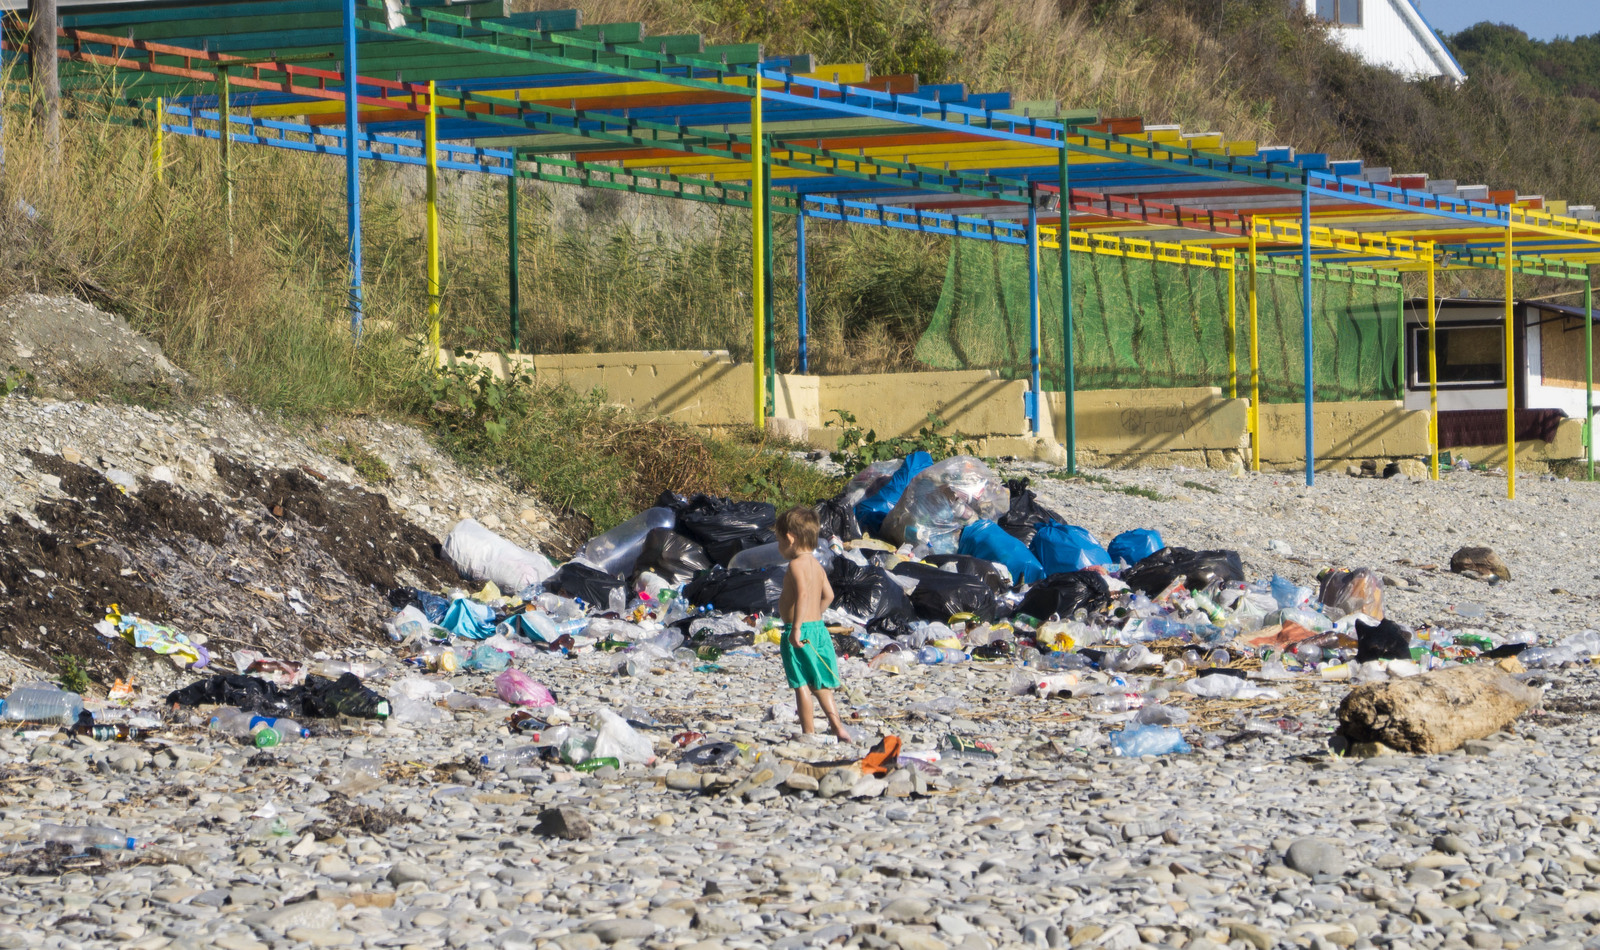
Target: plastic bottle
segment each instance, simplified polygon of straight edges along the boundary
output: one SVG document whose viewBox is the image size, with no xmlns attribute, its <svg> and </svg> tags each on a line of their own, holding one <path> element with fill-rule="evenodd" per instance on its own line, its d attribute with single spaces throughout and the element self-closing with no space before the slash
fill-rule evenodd
<svg viewBox="0 0 1600 950">
<path fill-rule="evenodd" d="M 1056 652 L 1040 656 L 1039 666 L 1044 669 L 1055 671 L 1071 671 L 1087 669 L 1090 665 L 1089 660 L 1081 654 Z"/>
<path fill-rule="evenodd" d="M 917 657 L 918 661 L 925 665 L 954 664 L 965 662 L 970 659 L 970 655 L 964 651 L 942 647 L 926 646 L 918 650 Z"/>
<path fill-rule="evenodd" d="M 1075 673 L 1065 672 L 1042 675 L 1031 679 L 1031 684 L 1035 693 L 1042 698 L 1047 698 L 1058 693 L 1066 692 L 1069 696 L 1078 682 L 1078 677 Z"/>
<path fill-rule="evenodd" d="M 1144 705 L 1143 697 L 1136 693 L 1114 693 L 1106 695 L 1093 697 L 1090 701 L 1090 712 L 1104 714 L 1119 713 L 1139 709 Z"/>
<path fill-rule="evenodd" d="M 614 757 L 604 756 L 588 758 L 580 762 L 574 763 L 573 768 L 577 771 L 587 773 L 594 772 L 602 768 L 609 767 L 615 770 L 621 768 L 620 760 Z"/>
<path fill-rule="evenodd" d="M 507 770 L 531 764 L 540 760 L 544 747 L 540 745 L 529 745 L 511 749 L 497 751 L 481 755 L 479 761 L 485 768 Z"/>
<path fill-rule="evenodd" d="M 1139 710 L 1132 719 L 1133 723 L 1140 725 L 1153 725 L 1174 726 L 1186 723 L 1190 718 L 1188 710 L 1179 707 L 1162 704 L 1155 704 Z"/>
<path fill-rule="evenodd" d="M 76 734 L 88 737 L 101 742 L 124 741 L 139 741 L 146 737 L 148 731 L 122 723 L 114 723 L 96 724 L 91 721 L 86 723 L 81 720 L 73 730 Z"/>
<path fill-rule="evenodd" d="M 136 839 L 123 832 L 103 826 L 71 826 L 52 824 L 41 824 L 36 840 L 43 844 L 61 844 L 83 849 L 134 850 L 137 846 Z"/>
<path fill-rule="evenodd" d="M 29 684 L 15 689 L 6 697 L 3 715 L 4 721 L 54 723 L 69 725 L 75 724 L 83 708 L 81 695 L 45 684 Z"/>
</svg>

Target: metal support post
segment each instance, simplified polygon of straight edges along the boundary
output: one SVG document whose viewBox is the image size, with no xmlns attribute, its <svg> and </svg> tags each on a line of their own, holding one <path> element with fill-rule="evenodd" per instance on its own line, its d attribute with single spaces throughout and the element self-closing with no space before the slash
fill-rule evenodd
<svg viewBox="0 0 1600 950">
<path fill-rule="evenodd" d="M 1302 330 L 1304 429 L 1306 468 L 1305 480 L 1308 487 L 1314 485 L 1315 453 L 1314 397 L 1314 356 L 1312 303 L 1311 198 L 1308 175 L 1305 181 L 1306 189 L 1302 192 L 1301 227 L 1302 238 L 1301 261 L 1302 306 L 1303 311 Z"/>
<path fill-rule="evenodd" d="M 345 166 L 350 278 L 348 304 L 350 310 L 352 335 L 357 343 L 360 339 L 363 317 L 362 280 L 362 242 L 361 229 L 358 130 L 359 112 L 357 80 L 358 74 L 355 0 L 343 0 L 344 49 L 343 66 L 345 82 Z"/>
<path fill-rule="evenodd" d="M 799 206 L 800 213 L 796 217 L 796 248 L 797 292 L 797 327 L 798 345 L 797 368 L 799 373 L 804 374 L 809 371 L 808 337 L 807 252 L 806 221 L 802 199 Z"/>
<path fill-rule="evenodd" d="M 1249 330 L 1250 381 L 1250 411 L 1249 415 L 1252 450 L 1251 470 L 1259 473 L 1261 462 L 1260 394 L 1260 364 L 1258 320 L 1257 239 L 1252 218 L 1248 240 L 1248 282 L 1247 295 Z"/>
<path fill-rule="evenodd" d="M 1063 411 L 1068 474 L 1076 474 L 1075 357 L 1075 344 L 1073 304 L 1073 284 L 1070 245 L 1070 172 L 1069 151 L 1064 130 L 1059 162 L 1060 182 L 1060 214 L 1059 235 L 1062 294 L 1063 376 Z"/>
<path fill-rule="evenodd" d="M 1029 418 L 1032 432 L 1036 438 L 1043 432 L 1043 416 L 1046 408 L 1041 390 L 1040 332 L 1040 304 L 1038 262 L 1039 250 L 1037 204 L 1037 190 L 1030 183 L 1029 192 L 1027 243 L 1029 291 L 1030 360 L 1030 388 L 1032 403 Z"/>
<path fill-rule="evenodd" d="M 762 246 L 764 210 L 761 205 L 764 194 L 762 185 L 763 167 L 761 143 L 762 135 L 762 103 L 758 77 L 750 76 L 751 114 L 750 198 L 752 207 L 752 301 L 753 307 L 752 356 L 754 412 L 754 424 L 759 429 L 764 428 L 766 415 L 765 398 L 765 360 L 764 356 L 765 280 L 764 251 Z"/>
<path fill-rule="evenodd" d="M 441 302 L 438 206 L 437 201 L 437 107 L 434 82 L 430 80 L 428 88 L 428 110 L 424 123 L 426 225 L 425 223 L 426 275 L 428 299 L 428 337 L 430 370 L 437 370 L 440 365 L 440 320 Z"/>
<path fill-rule="evenodd" d="M 1504 283 L 1505 332 L 1504 337 L 1504 374 L 1506 378 L 1507 499 L 1515 499 L 1516 450 L 1515 435 L 1515 406 L 1516 376 L 1514 328 L 1514 238 L 1512 230 L 1508 225 L 1505 240 Z"/>
</svg>

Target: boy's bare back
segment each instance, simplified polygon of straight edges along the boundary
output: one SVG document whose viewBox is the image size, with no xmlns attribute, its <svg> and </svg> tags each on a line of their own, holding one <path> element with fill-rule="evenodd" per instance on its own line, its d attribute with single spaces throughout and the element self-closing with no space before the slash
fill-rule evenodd
<svg viewBox="0 0 1600 950">
<path fill-rule="evenodd" d="M 833 593 L 825 572 L 814 555 L 809 552 L 805 552 L 790 560 L 780 599 L 780 618 L 786 623 L 796 627 L 807 622 L 820 621 L 823 611 L 832 603 Z"/>
</svg>

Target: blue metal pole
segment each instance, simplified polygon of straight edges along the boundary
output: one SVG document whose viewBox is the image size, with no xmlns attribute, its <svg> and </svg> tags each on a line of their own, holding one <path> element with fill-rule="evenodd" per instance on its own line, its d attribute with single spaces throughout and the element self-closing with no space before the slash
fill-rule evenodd
<svg viewBox="0 0 1600 950">
<path fill-rule="evenodd" d="M 344 0 L 344 67 L 346 86 L 345 119 L 347 222 L 350 274 L 349 304 L 353 337 L 359 342 L 363 317 L 362 282 L 362 247 L 357 132 L 358 128 L 357 47 L 355 0 Z"/>
<path fill-rule="evenodd" d="M 808 320 L 807 275 L 806 222 L 802 199 L 796 221 L 797 259 L 798 370 L 803 375 L 808 372 Z"/>
<path fill-rule="evenodd" d="M 1306 469 L 1306 484 L 1311 487 L 1314 483 L 1315 452 L 1314 415 L 1314 377 L 1313 356 L 1312 283 L 1311 278 L 1312 266 L 1310 226 L 1311 199 L 1308 174 L 1306 180 L 1307 188 L 1302 194 L 1302 298 L 1303 314 L 1304 414 Z"/>
<path fill-rule="evenodd" d="M 1039 294 L 1037 202 L 1034 188 L 1030 184 L 1030 199 L 1028 209 L 1027 241 L 1029 290 L 1031 387 L 1031 405 L 1029 419 L 1035 437 L 1042 432 L 1042 419 L 1045 409 L 1041 389 L 1040 340 L 1040 307 Z"/>
</svg>

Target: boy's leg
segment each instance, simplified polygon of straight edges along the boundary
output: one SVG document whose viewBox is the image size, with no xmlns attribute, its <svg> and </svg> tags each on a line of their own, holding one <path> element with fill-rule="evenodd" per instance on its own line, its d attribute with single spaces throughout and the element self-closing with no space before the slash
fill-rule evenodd
<svg viewBox="0 0 1600 950">
<path fill-rule="evenodd" d="M 814 718 L 810 690 L 803 686 L 796 689 L 797 715 L 804 734 L 812 734 L 814 730 Z"/>
<path fill-rule="evenodd" d="M 835 706 L 832 689 L 818 689 L 817 693 L 819 702 L 829 723 L 835 735 L 843 742 L 851 742 L 853 738 L 844 727 Z"/>
</svg>

